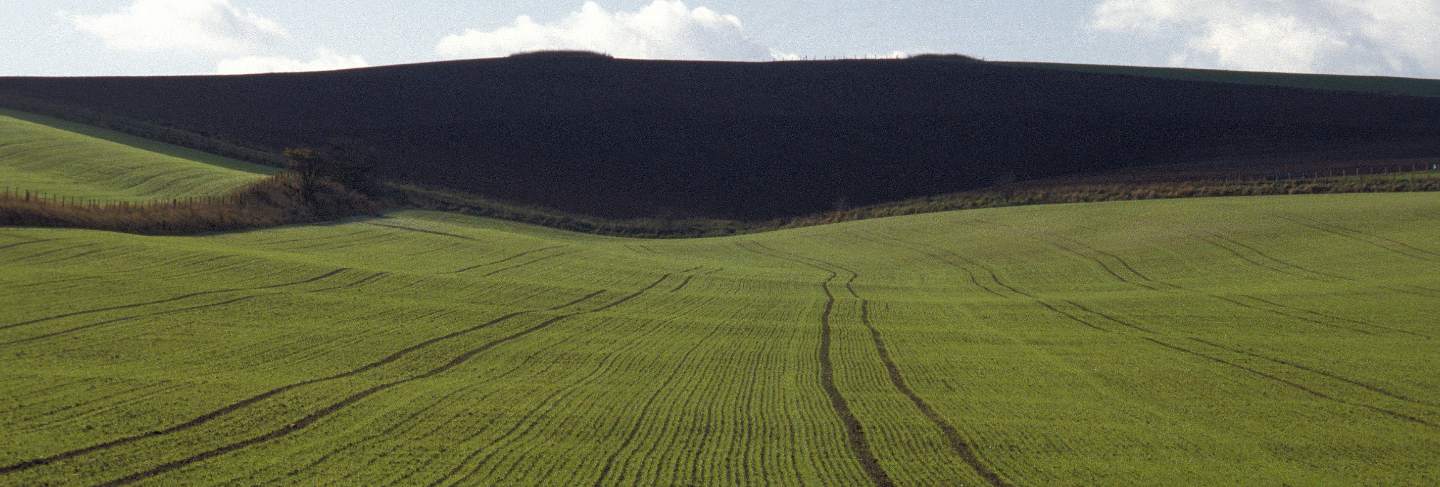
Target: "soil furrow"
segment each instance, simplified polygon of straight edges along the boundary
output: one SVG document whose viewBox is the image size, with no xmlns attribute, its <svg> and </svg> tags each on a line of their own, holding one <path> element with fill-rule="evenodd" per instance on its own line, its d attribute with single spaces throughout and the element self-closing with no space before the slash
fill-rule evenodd
<svg viewBox="0 0 1440 487">
<path fill-rule="evenodd" d="M 172 461 L 152 468 L 101 484 L 107 487 L 126 485 L 151 478 L 200 462 L 291 435 L 311 426 L 317 422 L 373 395 L 401 385 L 433 377 L 460 366 L 476 356 L 496 347 L 542 330 L 556 323 L 578 315 L 594 313 L 614 307 L 639 297 L 671 276 L 666 274 L 648 286 L 598 308 L 568 314 L 552 318 L 513 334 L 487 342 L 460 355 L 445 364 L 417 375 L 376 385 L 346 397 L 281 428 L 243 440 L 235 442 L 178 460 Z"/>
<path fill-rule="evenodd" d="M 574 254 L 578 252 L 561 252 L 544 256 L 524 262 L 496 269 L 482 275 L 481 277 L 490 277 L 503 272 L 521 268 L 551 259 Z"/>
<path fill-rule="evenodd" d="M 32 240 L 4 245 L 0 245 L 0 250 L 5 250 L 27 245 L 29 245 L 47 242 L 55 241 L 57 239 L 40 239 L 38 240 Z"/>
<path fill-rule="evenodd" d="M 74 333 L 114 323 L 130 321 L 142 318 L 175 314 L 204 309 L 219 307 L 251 300 L 258 296 L 246 296 L 215 303 L 194 306 L 152 313 L 143 314 L 106 320 L 58 331 L 4 342 L 0 342 L 0 347 L 22 344 Z"/>
<path fill-rule="evenodd" d="M 861 302 L 861 320 L 869 331 L 874 346 L 886 370 L 893 387 L 908 399 L 933 424 L 938 428 L 953 451 L 970 467 L 990 484 L 996 487 L 1010 485 L 1005 480 L 981 460 L 971 444 L 963 438 L 959 431 L 911 388 L 891 355 L 880 331 L 872 322 L 869 312 L 869 301 L 858 294 L 852 285 L 860 276 L 859 272 L 819 259 L 809 259 L 852 274 L 845 284 L 848 294 Z"/>
<path fill-rule="evenodd" d="M 4 325 L 0 325 L 0 330 L 35 324 L 77 316 L 166 303 L 202 296 L 232 292 L 272 289 L 306 284 L 315 282 L 329 278 L 349 270 L 348 268 L 340 268 L 321 275 L 302 280 L 258 287 L 217 289 L 184 294 L 164 299 L 123 305 L 119 305 L 66 313 Z"/>
<path fill-rule="evenodd" d="M 879 463 L 872 450 L 861 423 L 851 410 L 847 401 L 839 390 L 834 379 L 834 367 L 831 355 L 832 341 L 832 332 L 831 319 L 836 300 L 830 289 L 830 284 L 838 277 L 838 273 L 798 259 L 770 253 L 771 250 L 757 243 L 751 242 L 756 247 L 766 251 L 760 251 L 741 246 L 741 248 L 774 258 L 788 261 L 819 269 L 829 275 L 819 284 L 826 299 L 821 316 L 821 328 L 819 354 L 821 386 L 828 398 L 834 411 L 844 425 L 847 437 L 847 443 L 855 458 L 872 483 L 878 486 L 890 486 L 894 485 L 888 474 Z"/>
<path fill-rule="evenodd" d="M 597 487 L 603 485 L 616 463 L 620 454 L 626 451 L 638 435 L 644 420 L 648 417 L 658 397 L 669 389 L 672 383 L 696 355 L 696 351 L 711 338 L 719 332 L 720 328 L 715 326 L 705 337 L 698 340 L 681 355 L 682 359 L 661 384 L 646 400 L 622 442 L 608 457 L 598 477 L 593 484 Z M 625 481 L 622 471 L 622 476 L 616 479 L 616 484 Z"/>
<path fill-rule="evenodd" d="M 106 442 L 37 459 L 30 460 L 11 465 L 0 467 L 0 475 L 16 472 L 122 446 L 145 439 L 182 432 L 205 424 L 277 395 L 302 387 L 352 377 L 396 361 L 414 352 L 438 343 L 478 331 L 526 314 L 534 313 L 541 310 L 528 310 L 510 313 L 469 328 L 423 341 L 352 370 L 324 377 L 298 382 L 275 388 L 219 408 L 185 422 L 159 430 L 119 438 Z M 550 309 L 555 310 L 587 300 L 604 292 L 599 291 L 560 307 Z"/>
<path fill-rule="evenodd" d="M 369 222 L 369 225 L 402 230 L 412 232 L 434 235 L 442 236 L 472 241 L 479 241 L 479 239 L 462 235 L 438 231 L 415 228 L 392 224 Z"/>
<path fill-rule="evenodd" d="M 1347 277 L 1307 268 L 1291 262 L 1271 256 L 1250 245 L 1217 233 L 1218 234 L 1212 234 L 1214 238 L 1242 248 L 1262 258 L 1288 268 L 1294 269 L 1298 271 L 1337 280 L 1350 281 L 1354 281 L 1354 279 Z"/>
<path fill-rule="evenodd" d="M 1357 231 L 1342 231 L 1333 225 L 1317 222 L 1311 223 L 1296 218 L 1282 217 L 1280 218 L 1298 225 L 1332 235 L 1360 242 L 1394 254 L 1430 263 L 1440 262 L 1440 256 L 1424 250 L 1416 248 L 1407 244 Z M 1386 241 L 1401 248 L 1397 248 L 1379 243 L 1374 240 Z"/>
<path fill-rule="evenodd" d="M 1380 329 L 1427 339 L 1431 338 L 1430 336 L 1406 330 L 1343 317 L 1336 316 L 1307 309 L 1287 305 L 1268 300 L 1250 295 L 1239 295 L 1245 298 L 1279 308 L 1300 313 L 1311 315 L 1331 320 Z"/>
<path fill-rule="evenodd" d="M 1166 348 L 1205 359 L 1213 362 L 1244 371 L 1271 381 L 1303 392 L 1312 396 L 1348 406 L 1363 408 L 1411 423 L 1425 426 L 1436 429 L 1440 429 L 1440 425 L 1420 418 L 1395 411 L 1366 404 L 1348 401 L 1316 390 L 1306 386 L 1275 375 L 1207 354 L 1171 344 L 1149 337 L 1139 337 Z"/>
<path fill-rule="evenodd" d="M 540 252 L 565 247 L 561 245 L 553 246 L 529 250 L 497 260 L 480 264 L 470 266 L 453 271 L 452 273 L 463 273 L 483 267 L 504 263 L 532 254 Z"/>
<path fill-rule="evenodd" d="M 1423 406 L 1440 408 L 1440 404 L 1416 399 L 1389 390 L 1384 388 L 1305 365 L 1289 360 L 1231 347 L 1197 337 L 1189 337 L 1194 341 L 1217 348 L 1287 366 L 1353 385 L 1390 398 Z"/>
</svg>

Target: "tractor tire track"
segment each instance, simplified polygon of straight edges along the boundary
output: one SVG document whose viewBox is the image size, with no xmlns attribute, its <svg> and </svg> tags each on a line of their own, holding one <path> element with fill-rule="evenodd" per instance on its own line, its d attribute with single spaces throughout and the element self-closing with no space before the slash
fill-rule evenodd
<svg viewBox="0 0 1440 487">
<path fill-rule="evenodd" d="M 497 260 L 493 261 L 461 268 L 451 272 L 453 274 L 463 273 L 483 267 L 504 263 L 536 253 L 565 247 L 562 245 L 552 246 L 529 250 Z"/>
<path fill-rule="evenodd" d="M 704 269 L 703 267 L 697 267 L 686 271 L 681 271 L 688 273 L 685 279 L 678 285 L 669 291 L 671 293 L 675 293 L 680 291 L 687 287 L 695 277 L 706 276 L 722 271 L 724 268 L 718 268 L 705 272 L 696 274 L 690 273 Z"/>
<path fill-rule="evenodd" d="M 37 341 L 54 337 L 67 335 L 102 326 L 116 323 L 132 321 L 137 319 L 183 313 L 197 310 L 220 307 L 251 300 L 258 296 L 246 296 L 219 302 L 176 309 L 105 320 L 54 332 L 4 342 L 0 342 L 0 347 L 4 347 Z"/>
<path fill-rule="evenodd" d="M 1262 259 L 1268 260 L 1285 268 L 1293 269 L 1300 272 L 1340 281 L 1354 281 L 1354 279 L 1348 277 L 1315 270 L 1295 264 L 1286 260 L 1274 257 L 1250 245 L 1218 233 L 1213 233 L 1212 237 L 1218 240 L 1249 251 Z M 1309 279 L 1315 279 L 1313 276 Z"/>
<path fill-rule="evenodd" d="M 1433 337 L 1415 332 L 1397 328 L 1376 324 L 1365 321 L 1336 316 L 1307 309 L 1287 305 L 1268 300 L 1250 295 L 1239 295 L 1242 297 L 1278 308 L 1319 317 L 1330 320 L 1349 323 L 1362 326 L 1380 329 L 1392 332 L 1410 335 L 1415 337 L 1429 339 Z"/>
<path fill-rule="evenodd" d="M 168 303 L 203 296 L 233 292 L 273 289 L 307 284 L 321 281 L 350 270 L 346 268 L 340 268 L 329 272 L 306 279 L 265 286 L 238 288 L 227 288 L 189 293 L 158 300 L 97 308 L 54 315 L 0 326 L 0 330 L 3 330 L 77 316 Z"/>
<path fill-rule="evenodd" d="M 578 251 L 572 252 L 561 252 L 544 256 L 524 262 L 500 268 L 484 274 L 480 277 L 490 277 L 500 273 L 524 267 L 555 258 L 571 255 L 578 253 Z"/>
<path fill-rule="evenodd" d="M 100 485 L 107 487 L 126 485 L 148 479 L 194 464 L 288 436 L 312 426 L 317 422 L 371 396 L 398 386 L 430 378 L 456 368 L 486 351 L 545 329 L 561 321 L 580 315 L 596 313 L 618 306 L 639 297 L 669 278 L 673 274 L 665 274 L 646 287 L 596 308 L 566 314 L 552 318 L 518 332 L 487 342 L 456 357 L 447 363 L 417 375 L 376 385 L 350 395 L 287 425 L 260 435 L 225 445 L 181 459 L 168 462 Z M 517 316 L 526 312 L 518 312 L 508 316 Z"/>
<path fill-rule="evenodd" d="M 351 283 L 342 285 L 317 289 L 309 291 L 311 293 L 317 293 L 345 289 L 352 289 L 364 286 L 372 282 L 380 280 L 391 275 L 389 272 L 378 272 Z"/>
<path fill-rule="evenodd" d="M 1236 258 L 1257 267 L 1289 276 L 1304 279 L 1326 281 L 1325 279 L 1318 279 L 1313 276 L 1306 274 L 1292 271 L 1256 260 L 1242 253 L 1235 248 L 1225 244 L 1217 235 L 1208 237 L 1202 236 L 1195 236 L 1196 239 L 1217 248 L 1224 250 Z"/>
<path fill-rule="evenodd" d="M 1418 417 L 1368 404 L 1353 402 L 1327 394 L 1306 386 L 1266 372 L 1194 350 L 1167 343 L 1151 337 L 1138 337 L 1162 347 L 1197 357 L 1219 364 L 1246 372 L 1278 384 L 1284 385 L 1312 396 L 1347 406 L 1367 409 L 1403 421 L 1440 430 L 1440 425 Z"/>
<path fill-rule="evenodd" d="M 1394 254 L 1430 263 L 1440 263 L 1440 254 L 1423 249 L 1391 239 L 1327 223 L 1312 220 L 1306 221 L 1296 217 L 1281 216 L 1280 219 L 1324 233 L 1360 242 L 1386 251 Z M 1391 245 L 1385 245 L 1379 242 L 1385 242 Z"/>
<path fill-rule="evenodd" d="M 37 240 L 31 240 L 3 245 L 0 245 L 0 250 L 5 250 L 23 246 L 41 243 L 48 242 L 56 241 L 58 239 L 39 239 Z"/>
<path fill-rule="evenodd" d="M 828 398 L 834 411 L 845 427 L 848 446 L 859 465 L 874 485 L 884 487 L 895 485 L 875 456 L 864 432 L 863 426 L 851 410 L 847 401 L 839 390 L 834 379 L 834 368 L 831 352 L 832 333 L 831 319 L 836 300 L 829 286 L 839 275 L 832 270 L 825 269 L 801 260 L 768 253 L 768 249 L 753 242 L 756 247 L 766 251 L 751 249 L 742 245 L 742 249 L 762 255 L 820 269 L 829 275 L 819 284 L 826 298 L 821 317 L 821 330 L 819 354 L 821 386 Z"/>
<path fill-rule="evenodd" d="M 392 353 L 378 360 L 354 369 L 324 377 L 284 385 L 227 405 L 196 417 L 188 421 L 162 429 L 123 437 L 94 445 L 0 467 L 0 476 L 115 448 L 146 439 L 178 433 L 195 428 L 270 398 L 301 387 L 353 377 L 399 360 L 409 354 L 441 342 L 482 330 L 520 316 L 541 311 L 537 309 L 509 313 L 475 326 L 423 341 Z M 602 290 L 590 294 L 576 301 L 547 309 L 555 311 L 587 300 L 606 292 Z"/>
<path fill-rule="evenodd" d="M 845 282 L 845 288 L 850 295 L 861 303 L 861 320 L 870 332 L 872 344 L 877 352 L 894 388 L 908 399 L 941 433 L 952 450 L 973 470 L 992 486 L 1001 487 L 1011 485 L 980 459 L 973 446 L 961 435 L 959 431 L 911 388 L 890 353 L 881 333 L 870 318 L 868 299 L 861 297 L 854 288 L 853 283 L 861 276 L 858 272 L 839 265 L 816 258 L 795 257 L 813 262 L 811 266 L 822 270 L 826 266 L 849 273 L 851 277 Z"/>
<path fill-rule="evenodd" d="M 618 457 L 628 449 L 641 430 L 645 419 L 649 416 L 657 398 L 664 392 L 668 390 L 681 371 L 689 364 L 694 357 L 697 350 L 720 331 L 720 327 L 712 327 L 711 331 L 691 346 L 682 356 L 682 360 L 675 366 L 667 377 L 646 400 L 634 422 L 622 442 L 608 457 L 598 477 L 592 484 L 597 487 L 603 485 L 618 460 Z M 615 480 L 618 484 L 625 480 L 623 475 Z"/>
<path fill-rule="evenodd" d="M 393 224 L 380 223 L 374 222 L 367 222 L 368 225 L 376 226 L 412 232 L 434 235 L 442 236 L 470 241 L 479 241 L 481 240 L 473 237 L 439 231 L 422 229 Z"/>
<path fill-rule="evenodd" d="M 876 232 L 871 232 L 875 237 L 858 236 L 880 244 L 875 238 L 887 240 L 917 253 L 928 256 L 965 272 L 971 284 L 981 290 L 997 297 L 1008 298 L 1003 294 L 985 285 L 980 282 L 971 266 L 985 268 L 976 262 L 943 249 L 929 247 L 919 243 L 907 241 L 896 237 Z M 1010 289 L 998 280 L 991 271 L 991 276 L 997 285 Z M 945 255 L 960 261 L 967 265 L 957 264 L 949 259 Z"/>
<path fill-rule="evenodd" d="M 1229 351 L 1237 354 L 1244 355 L 1287 366 L 1356 386 L 1390 398 L 1417 405 L 1435 408 L 1440 408 L 1440 404 L 1416 399 L 1389 390 L 1381 387 L 1301 364 L 1285 359 L 1230 347 L 1208 340 L 1196 337 L 1190 337 L 1191 340 L 1216 348 Z"/>
<path fill-rule="evenodd" d="M 1350 401 L 1320 392 L 1308 386 L 1276 376 L 1272 374 L 1206 354 L 1201 352 L 1165 342 L 1157 339 L 1157 335 L 1144 328 L 1106 314 L 1090 310 L 1072 302 L 1073 305 L 1121 325 L 1145 331 L 1148 336 L 1137 337 L 1170 350 L 1203 358 L 1212 362 L 1239 369 L 1264 378 L 1302 391 L 1313 396 L 1354 407 L 1359 407 L 1409 422 L 1433 428 L 1440 429 L 1440 425 L 1418 417 L 1365 403 Z M 1411 399 L 1378 387 L 1292 362 L 1249 352 L 1234 349 L 1197 337 L 1190 337 L 1190 340 L 1234 353 L 1246 355 L 1320 375 L 1353 385 L 1396 399 L 1415 404 L 1433 406 L 1433 404 Z"/>
</svg>

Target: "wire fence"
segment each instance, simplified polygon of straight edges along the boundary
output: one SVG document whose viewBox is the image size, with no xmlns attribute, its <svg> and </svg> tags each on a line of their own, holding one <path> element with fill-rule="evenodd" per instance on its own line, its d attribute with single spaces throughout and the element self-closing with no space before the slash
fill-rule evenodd
<svg viewBox="0 0 1440 487">
<path fill-rule="evenodd" d="M 238 205 L 242 199 L 235 195 L 191 196 L 180 198 L 156 199 L 142 201 L 114 200 L 75 197 L 8 187 L 2 187 L 0 191 L 0 202 L 25 203 L 40 206 L 101 210 L 144 210 L 168 208 L 193 208 Z"/>
</svg>

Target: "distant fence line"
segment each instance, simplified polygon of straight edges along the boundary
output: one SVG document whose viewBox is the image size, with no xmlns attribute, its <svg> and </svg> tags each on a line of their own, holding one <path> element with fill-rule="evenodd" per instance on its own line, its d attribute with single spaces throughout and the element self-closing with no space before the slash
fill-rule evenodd
<svg viewBox="0 0 1440 487">
<path fill-rule="evenodd" d="M 23 202 L 56 207 L 107 210 L 112 209 L 127 210 L 140 210 L 166 208 L 193 208 L 205 206 L 220 206 L 240 204 L 241 198 L 236 195 L 192 196 L 181 198 L 155 199 L 142 201 L 112 200 L 74 197 L 20 189 L 5 187 L 0 189 L 0 202 Z"/>
<path fill-rule="evenodd" d="M 243 198 L 237 194 L 197 196 L 139 201 L 86 198 L 58 195 L 4 186 L 0 191 L 0 202 L 21 202 L 68 208 L 135 210 L 170 208 L 190 208 L 237 205 L 242 204 Z M 1276 172 L 1262 173 L 1258 171 L 1215 175 L 1197 175 L 1188 178 L 1182 177 L 1172 180 L 1151 180 L 1147 182 L 1220 182 L 1231 184 L 1258 183 L 1288 181 L 1322 180 L 1351 177 L 1401 175 L 1440 172 L 1440 161 L 1425 163 L 1371 165 L 1304 171 Z M 1127 181 L 1121 181 L 1124 177 L 1109 177 L 1101 175 L 1088 177 L 1108 178 L 1108 183 L 1145 183 L 1144 175 L 1136 175 Z"/>
</svg>

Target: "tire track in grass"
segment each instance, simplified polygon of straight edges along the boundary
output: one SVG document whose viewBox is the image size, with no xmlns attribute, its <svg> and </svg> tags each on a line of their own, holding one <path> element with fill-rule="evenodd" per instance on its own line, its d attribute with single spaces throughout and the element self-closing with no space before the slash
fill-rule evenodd
<svg viewBox="0 0 1440 487">
<path fill-rule="evenodd" d="M 351 283 L 347 284 L 311 290 L 310 293 L 317 293 L 345 289 L 353 289 L 361 287 L 375 281 L 383 279 L 391 275 L 391 272 L 377 272 Z"/>
<path fill-rule="evenodd" d="M 1348 406 L 1366 409 L 1414 424 L 1425 426 L 1434 429 L 1440 430 L 1440 425 L 1415 416 L 1372 405 L 1350 401 L 1321 392 L 1296 382 L 1253 368 L 1197 351 L 1175 345 L 1150 337 L 1138 337 L 1162 347 L 1201 358 L 1219 364 L 1247 372 L 1251 374 L 1305 393 L 1312 396 Z"/>
<path fill-rule="evenodd" d="M 579 251 L 561 252 L 544 256 L 524 262 L 508 266 L 493 270 L 482 275 L 481 277 L 489 277 L 512 270 L 525 267 L 544 261 L 560 257 L 576 254 Z"/>
<path fill-rule="evenodd" d="M 545 415 L 556 408 L 562 401 L 572 398 L 577 390 L 589 385 L 610 372 L 611 368 L 617 366 L 619 357 L 632 352 L 641 346 L 639 339 L 655 335 L 684 312 L 678 312 L 648 328 L 647 332 L 610 353 L 588 374 L 576 381 L 554 390 L 499 437 L 491 441 L 487 446 L 474 450 L 444 476 L 428 485 L 435 487 L 447 482 L 479 457 L 478 462 L 461 478 L 449 483 L 453 485 L 467 485 L 488 465 L 485 478 L 494 483 L 501 483 L 513 473 L 519 462 L 510 462 L 509 469 L 502 473 L 497 472 L 498 467 L 524 444 L 511 449 L 510 445 L 520 439 L 528 437 L 533 429 L 540 426 Z M 539 446 L 533 444 L 519 454 L 522 458 Z M 482 429 L 459 443 L 465 443 L 483 434 Z M 619 428 L 619 422 L 612 422 L 609 434 Z M 490 463 L 497 455 L 502 455 L 497 462 Z"/>
<path fill-rule="evenodd" d="M 493 458 L 503 443 L 513 437 L 522 437 L 539 423 L 533 419 L 542 413 L 541 409 L 550 410 L 552 402 L 578 388 L 587 384 L 607 372 L 621 354 L 638 346 L 638 342 L 633 340 L 610 353 L 606 354 L 599 365 L 575 382 L 561 386 L 540 400 L 540 405 L 528 411 L 506 431 L 488 445 L 493 449 L 484 447 L 473 450 L 440 477 L 428 484 L 433 487 L 447 483 L 462 484 L 475 475 Z M 450 450 L 446 449 L 431 457 L 419 468 L 407 471 L 405 475 L 393 483 L 404 483 L 427 468 Z M 522 362 L 528 362 L 558 344 L 553 342 L 530 354 Z M 489 430 L 484 428 L 460 440 L 456 444 L 468 443 Z M 451 482 L 454 477 L 467 469 L 475 459 L 480 459 L 462 479 Z M 608 308 L 603 307 L 574 313 L 568 316 L 575 316 L 597 312 Z M 500 377 L 487 377 L 487 381 L 498 379 Z"/>
<path fill-rule="evenodd" d="M 1324 393 L 1302 384 L 1272 374 L 1199 351 L 1160 340 L 1158 334 L 1148 332 L 1138 338 L 1170 350 L 1197 357 L 1222 365 L 1240 370 L 1300 391 L 1312 396 L 1348 406 L 1366 409 L 1400 420 L 1440 430 L 1440 424 L 1411 415 L 1361 402 L 1355 402 Z M 1292 364 L 1257 356 L 1264 360 L 1268 360 L 1322 375 L 1327 375 L 1314 369 L 1303 368 Z M 1096 313 L 1097 315 L 1115 323 L 1130 327 L 1136 326 L 1107 315 Z M 1202 339 L 1191 337 L 1192 340 L 1241 354 L 1248 354 L 1217 345 Z M 1375 392 L 1379 392 L 1369 386 L 1337 377 L 1331 377 Z"/>
<path fill-rule="evenodd" d="M 47 250 L 13 259 L 6 262 L 8 264 L 15 264 L 46 256 L 77 249 L 94 247 L 100 244 L 91 242 L 93 243 L 85 243 Z M 39 265 L 35 262 L 27 262 L 26 265 Z"/>
<path fill-rule="evenodd" d="M 524 368 L 532 366 L 541 355 L 549 352 L 556 344 L 552 344 L 540 348 L 517 361 L 517 365 L 502 373 L 485 377 L 481 380 L 474 383 L 467 384 L 463 389 L 475 389 L 488 384 L 498 378 L 507 377 L 511 374 Z M 413 467 L 409 465 L 404 466 L 405 470 L 398 479 L 392 479 L 388 477 L 381 483 L 388 485 L 398 485 L 405 484 L 416 475 L 421 473 L 439 460 L 439 455 L 430 455 L 422 465 Z M 375 465 L 380 458 L 387 457 L 406 445 L 397 441 L 387 451 L 380 455 L 374 456 L 360 469 L 347 474 L 346 479 Z M 417 436 L 422 439 L 432 437 L 442 430 L 450 427 L 456 421 L 461 419 L 463 415 L 456 415 Z M 560 366 L 557 362 L 542 362 L 542 367 L 537 374 L 545 374 Z M 500 392 L 491 391 L 474 401 L 483 402 Z"/>
<path fill-rule="evenodd" d="M 469 334 L 501 323 L 520 316 L 545 310 L 526 310 L 507 314 L 475 326 L 423 341 L 392 353 L 378 360 L 354 369 L 324 377 L 284 385 L 227 405 L 196 417 L 188 421 L 162 429 L 123 437 L 86 447 L 67 451 L 40 458 L 0 467 L 0 475 L 9 474 L 122 446 L 142 440 L 181 432 L 195 428 L 280 394 L 306 386 L 352 377 L 394 362 L 410 354 L 441 342 Z M 573 302 L 548 310 L 557 310 L 589 299 L 606 292 L 602 289 Z"/>
<path fill-rule="evenodd" d="M 1416 399 L 1389 390 L 1381 387 L 1289 360 L 1240 349 L 1224 345 L 1208 340 L 1196 337 L 1190 337 L 1190 340 L 1234 353 L 1244 355 L 1287 366 L 1356 386 L 1390 398 L 1422 406 L 1426 406 L 1434 408 L 1440 408 L 1440 404 Z"/>
<path fill-rule="evenodd" d="M 291 435 L 308 428 L 317 422 L 373 395 L 398 386 L 436 376 L 464 364 L 476 356 L 496 347 L 542 330 L 559 322 L 576 316 L 600 312 L 620 305 L 639 297 L 669 278 L 672 274 L 665 274 L 646 287 L 599 307 L 589 310 L 570 313 L 552 318 L 518 332 L 487 342 L 456 357 L 447 363 L 417 375 L 376 385 L 348 396 L 287 425 L 260 435 L 225 445 L 181 459 L 165 463 L 143 471 L 100 484 L 107 487 L 126 485 L 155 477 L 188 466 Z M 518 312 L 508 316 L 517 316 L 526 312 Z"/>
<path fill-rule="evenodd" d="M 31 240 L 15 243 L 0 245 L 0 250 L 6 250 L 23 246 L 55 241 L 59 239 L 39 239 L 37 240 Z"/>
<path fill-rule="evenodd" d="M 608 457 L 598 477 L 592 484 L 597 487 L 603 485 L 616 463 L 620 455 L 628 449 L 640 431 L 658 397 L 669 389 L 674 381 L 694 357 L 697 350 L 723 328 L 715 325 L 709 333 L 696 342 L 681 355 L 682 359 L 671 371 L 665 379 L 645 401 L 638 414 L 621 443 Z M 625 479 L 622 465 L 622 470 L 615 482 L 621 484 Z"/>
<path fill-rule="evenodd" d="M 1239 295 L 1242 297 L 1278 308 L 1319 317 L 1330 320 L 1349 323 L 1361 326 L 1370 327 L 1413 336 L 1420 338 L 1430 339 L 1430 336 L 1402 329 L 1372 323 L 1365 321 L 1342 317 L 1298 307 L 1283 304 L 1250 295 Z"/>
<path fill-rule="evenodd" d="M 1286 260 L 1274 257 L 1250 245 L 1219 233 L 1212 233 L 1213 238 L 1246 250 L 1254 254 L 1264 260 L 1267 260 L 1279 266 L 1295 270 L 1300 272 L 1323 277 L 1335 280 L 1348 281 L 1354 282 L 1356 280 L 1348 277 L 1312 269 L 1296 264 Z"/>
<path fill-rule="evenodd" d="M 202 291 L 183 294 L 164 299 L 121 305 L 117 305 L 59 314 L 0 326 L 0 330 L 3 330 L 77 316 L 139 307 L 174 302 L 197 297 L 224 293 L 235 292 L 274 289 L 307 284 L 321 281 L 350 270 L 349 268 L 340 268 L 317 276 L 301 280 L 286 282 L 272 285 L 253 287 L 227 288 Z"/>
<path fill-rule="evenodd" d="M 219 302 L 150 313 L 136 315 L 105 320 L 49 333 L 13 340 L 0 342 L 0 347 L 12 346 L 75 333 L 102 326 L 116 323 L 133 321 L 137 319 L 184 313 L 198 310 L 222 307 L 251 300 L 259 296 L 245 296 Z"/>
<path fill-rule="evenodd" d="M 862 321 L 869 331 L 873 346 L 879 355 L 893 387 L 903 395 L 934 425 L 939 429 L 951 449 L 973 470 L 992 486 L 1006 486 L 1011 485 L 980 459 L 973 446 L 961 435 L 957 429 L 917 393 L 909 385 L 890 353 L 881 333 L 871 320 L 869 312 L 869 300 L 858 295 L 852 283 L 860 277 L 859 272 L 820 259 L 796 256 L 796 260 L 813 261 L 809 265 L 818 269 L 830 268 L 842 270 L 852 276 L 844 283 L 848 293 L 861 304 L 861 315 Z"/>
<path fill-rule="evenodd" d="M 551 246 L 529 250 L 512 255 L 496 260 L 484 263 L 461 268 L 451 272 L 453 274 L 465 273 L 473 270 L 488 266 L 500 264 L 524 257 L 532 254 L 565 247 L 562 245 Z"/>
<path fill-rule="evenodd" d="M 1440 253 L 1419 248 L 1409 244 L 1385 237 L 1364 232 L 1329 223 L 1307 218 L 1288 216 L 1279 216 L 1280 219 L 1305 227 L 1328 234 L 1360 242 L 1399 255 L 1413 259 L 1431 263 L 1440 263 Z"/>
<path fill-rule="evenodd" d="M 834 379 L 834 367 L 831 355 L 831 319 L 836 299 L 829 286 L 839 276 L 836 272 L 801 260 L 768 253 L 767 249 L 754 242 L 750 242 L 756 247 L 765 250 L 756 250 L 745 247 L 740 248 L 766 256 L 819 269 L 829 275 L 819 284 L 826 298 L 821 317 L 821 332 L 819 353 L 821 385 L 829 400 L 833 409 L 845 427 L 848 445 L 859 465 L 876 486 L 890 486 L 894 485 L 889 475 L 879 463 L 864 433 L 863 426 L 851 410 L 847 401 L 839 390 Z"/>
<path fill-rule="evenodd" d="M 681 283 L 669 291 L 671 293 L 675 293 L 680 291 L 687 287 L 695 277 L 699 277 L 708 276 L 723 271 L 723 268 L 717 268 L 701 273 L 694 273 L 692 272 L 703 270 L 705 267 L 696 267 L 683 272 L 689 273 Z"/>
<path fill-rule="evenodd" d="M 1218 294 L 1197 292 L 1188 288 L 1164 281 L 1152 279 L 1140 273 L 1127 263 L 1123 266 L 1131 270 L 1135 275 L 1154 284 L 1159 285 L 1174 291 L 1182 291 L 1196 295 L 1207 296 L 1240 307 L 1282 316 L 1302 322 L 1374 336 L 1375 332 L 1338 323 L 1343 322 L 1426 338 L 1430 337 L 1410 331 L 1358 321 L 1305 309 L 1288 306 L 1247 295 L 1240 296 L 1264 304 L 1263 306 L 1244 302 Z M 1108 256 L 1122 263 L 1126 261 L 1116 255 L 1096 249 L 1073 239 L 1069 239 L 1077 245 Z M 1117 276 L 1122 281 L 1151 291 L 1162 292 L 1166 291 Z M 1326 318 L 1329 322 L 1297 314 L 1294 312 L 1299 312 Z M 1009 228 L 1015 228 L 1002 224 L 995 224 Z"/>
<path fill-rule="evenodd" d="M 1004 283 L 991 269 L 971 260 L 975 265 L 983 267 L 990 275 L 993 281 L 1010 291 L 1016 296 L 1020 296 L 1050 311 L 1078 324 L 1100 331 L 1108 331 L 1053 304 L 1041 299 L 1030 293 Z M 908 241 L 894 237 L 888 238 L 914 252 L 929 256 L 944 264 L 970 272 L 966 267 L 949 260 L 934 252 L 942 252 L 952 255 L 956 254 L 947 250 L 921 243 Z M 1010 299 L 1014 297 L 991 292 L 1005 299 Z M 1069 305 L 1076 306 L 1074 302 L 1066 301 Z M 930 251 L 926 251 L 927 247 Z"/>
<path fill-rule="evenodd" d="M 1308 274 L 1303 273 L 1299 273 L 1259 261 L 1241 252 L 1235 247 L 1225 244 L 1217 235 L 1207 236 L 1196 235 L 1194 238 L 1209 245 L 1226 251 L 1234 257 L 1243 261 L 1253 266 L 1263 269 L 1293 277 L 1310 280 L 1330 281 L 1326 279 L 1320 279 Z"/>
<path fill-rule="evenodd" d="M 889 235 L 876 232 L 870 232 L 876 237 L 871 237 L 871 242 L 882 243 L 872 239 L 877 237 L 894 243 L 917 253 L 928 256 L 965 272 L 971 284 L 978 289 L 1000 298 L 1008 298 L 1005 295 L 981 283 L 971 266 L 989 270 L 973 260 L 945 250 L 931 247 L 927 250 L 925 246 Z M 1004 288 L 1014 291 L 994 277 L 994 272 L 989 272 L 996 284 Z M 949 259 L 959 260 L 967 265 L 957 264 Z"/>
<path fill-rule="evenodd" d="M 376 226 L 406 231 L 455 238 L 470 241 L 480 241 L 480 239 L 462 235 L 439 231 L 423 229 L 399 225 L 374 222 L 367 222 L 368 225 Z"/>
</svg>

